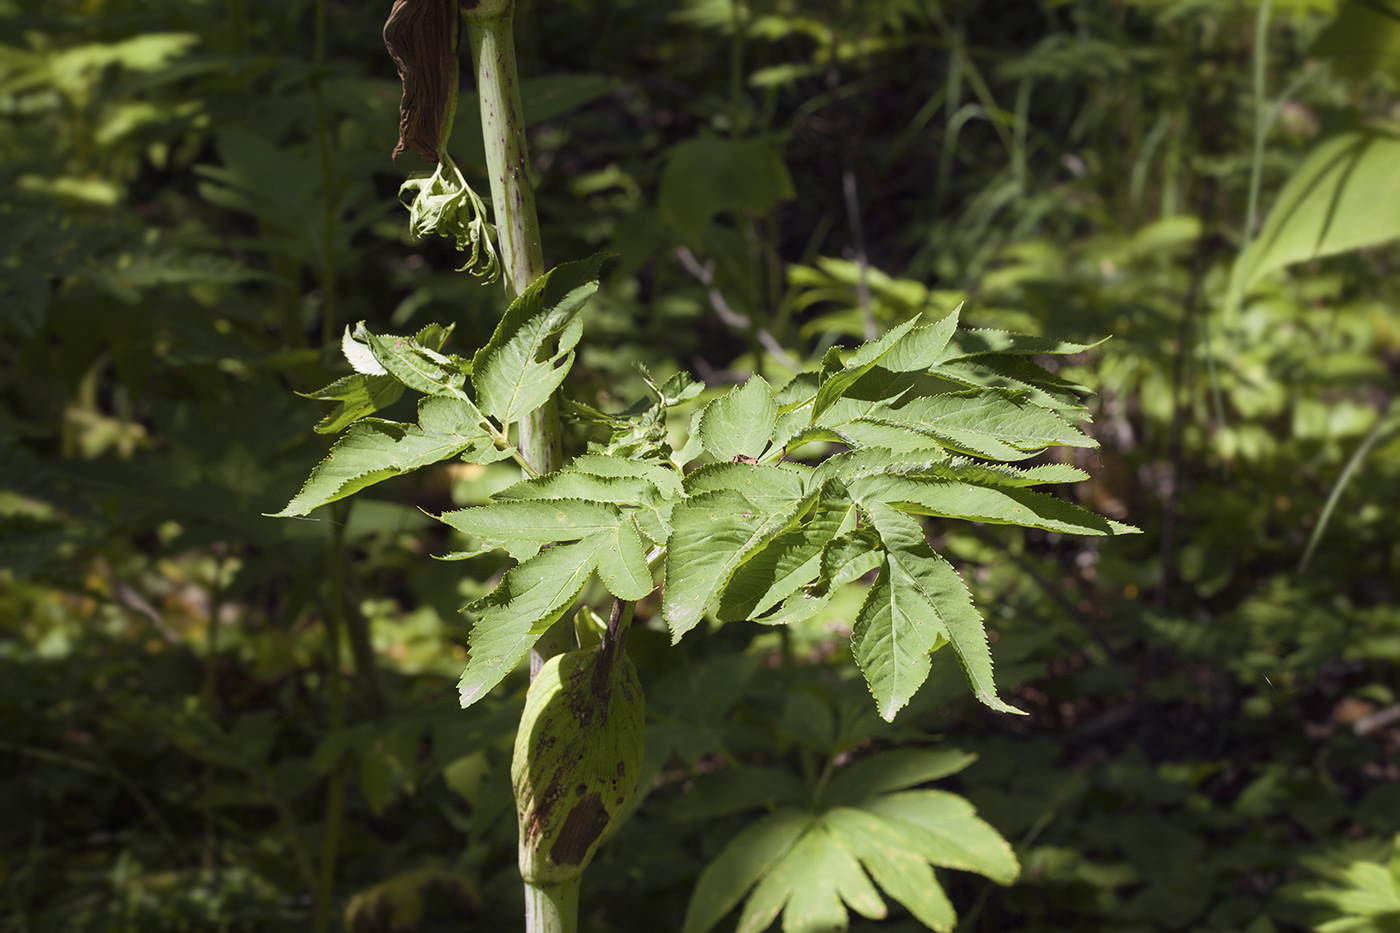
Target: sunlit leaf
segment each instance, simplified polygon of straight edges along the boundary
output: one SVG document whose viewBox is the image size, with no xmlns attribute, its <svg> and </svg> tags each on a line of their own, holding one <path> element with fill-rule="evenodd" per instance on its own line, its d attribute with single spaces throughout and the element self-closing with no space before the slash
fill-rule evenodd
<svg viewBox="0 0 1400 933">
<path fill-rule="evenodd" d="M 731 390 L 713 401 L 704 409 L 700 429 L 701 440 L 705 450 L 718 460 L 729 461 L 741 458 L 756 459 L 763 454 L 773 436 L 777 413 L 777 407 L 771 388 L 761 376 L 754 376 L 742 386 Z"/>
<path fill-rule="evenodd" d="M 1400 203 L 1400 138 L 1371 132 L 1343 132 L 1326 139 L 1311 152 L 1283 188 L 1255 242 L 1241 261 L 1249 263 L 1247 285 L 1252 285 L 1270 273 L 1293 263 L 1384 243 L 1400 237 L 1400 213 L 1377 206 Z"/>
<path fill-rule="evenodd" d="M 540 636 L 565 613 L 577 598 L 597 564 L 596 540 L 588 540 L 549 548 L 507 571 L 496 590 L 466 608 L 477 617 L 468 639 L 469 659 L 458 685 L 461 705 L 470 706 L 493 688 L 523 660 Z"/>
<path fill-rule="evenodd" d="M 357 421 L 332 448 L 328 456 L 315 467 L 302 489 L 276 517 L 301 516 L 320 506 L 336 501 L 383 480 L 464 453 L 473 453 L 477 462 L 491 462 L 503 455 L 482 425 L 480 413 L 468 401 L 431 396 L 420 403 L 420 425 L 408 425 L 371 418 Z"/>
<path fill-rule="evenodd" d="M 929 653 L 945 643 L 952 647 L 978 700 L 999 712 L 1019 712 L 997 698 L 985 628 L 965 585 L 954 569 L 929 547 L 916 520 L 878 501 L 860 506 L 879 534 L 886 553 L 885 566 L 862 607 L 852 634 L 852 650 L 869 684 L 882 717 L 890 721 L 929 675 Z"/>
<path fill-rule="evenodd" d="M 599 276 L 609 257 L 602 253 L 585 260 L 560 264 L 535 281 L 511 304 L 489 341 L 473 357 L 473 380 L 481 410 L 503 423 L 514 422 L 540 406 L 562 383 L 574 359 L 573 350 L 582 332 L 578 314 L 597 289 Z M 547 351 L 547 358 L 540 359 L 541 351 Z"/>
</svg>

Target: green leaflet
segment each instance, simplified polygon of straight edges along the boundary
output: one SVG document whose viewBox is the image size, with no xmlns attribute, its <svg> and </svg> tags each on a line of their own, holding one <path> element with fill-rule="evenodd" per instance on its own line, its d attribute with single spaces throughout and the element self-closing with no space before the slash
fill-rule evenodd
<svg viewBox="0 0 1400 933">
<path fill-rule="evenodd" d="M 1103 340 L 1090 344 L 1081 344 L 993 329 L 968 329 L 955 332 L 939 362 L 978 356 L 1006 354 L 1029 355 L 1069 355 L 1084 352 L 1102 344 Z"/>
<path fill-rule="evenodd" d="M 1081 397 L 1090 393 L 1087 388 L 1054 375 L 1036 364 L 1020 356 L 998 354 L 974 356 L 939 364 L 933 371 L 937 376 L 969 388 L 1001 388 L 1025 393 L 1030 400 L 1036 404 L 1059 411 L 1082 413 L 1086 407 Z"/>
<path fill-rule="evenodd" d="M 863 758 L 836 772 L 822 799 L 829 805 L 853 804 L 874 796 L 903 790 L 957 773 L 974 762 L 977 756 L 960 750 L 907 747 L 894 749 Z"/>
<path fill-rule="evenodd" d="M 666 577 L 662 611 L 675 641 L 695 626 L 743 561 L 798 520 L 815 501 L 816 494 L 801 495 L 801 479 L 776 468 L 749 467 L 739 464 L 717 464 L 721 467 L 739 467 L 747 473 L 733 474 L 729 471 L 697 471 L 687 478 L 687 487 L 697 474 L 712 482 L 726 475 L 742 475 L 750 479 L 755 498 L 731 488 L 716 488 L 692 492 L 691 497 L 677 504 L 672 514 L 672 531 L 667 548 Z M 778 495 L 779 490 L 786 488 L 788 495 Z"/>
<path fill-rule="evenodd" d="M 686 495 L 695 496 L 708 492 L 727 490 L 737 491 L 766 511 L 780 510 L 805 494 L 810 469 L 793 464 L 778 466 L 756 465 L 737 463 L 717 463 L 703 466 L 686 475 L 683 485 Z"/>
<path fill-rule="evenodd" d="M 867 447 L 860 449 L 854 449 L 829 458 L 821 463 L 816 472 L 817 477 L 822 479 L 833 478 L 847 484 L 861 477 L 889 474 L 903 475 L 928 473 L 949 460 L 949 455 L 939 446 L 898 452 L 882 447 Z"/>
<path fill-rule="evenodd" d="M 370 418 L 357 421 L 332 448 L 327 458 L 317 465 L 301 490 L 275 518 L 305 515 L 317 507 L 339 500 L 382 480 L 461 454 L 471 462 L 490 463 L 510 454 L 496 448 L 493 439 L 483 426 L 480 412 L 467 400 L 431 396 L 422 400 L 419 407 L 420 424 L 416 426 Z"/>
<path fill-rule="evenodd" d="M 336 433 L 352 423 L 392 404 L 400 398 L 406 383 L 391 372 L 377 356 L 374 348 L 365 338 L 362 322 L 354 332 L 347 326 L 342 339 L 342 351 L 355 372 L 313 393 L 298 393 L 308 398 L 340 402 L 340 407 L 324 418 L 314 429 L 319 433 Z M 430 324 L 412 338 L 388 338 L 394 341 L 404 340 L 415 350 L 441 358 L 439 351 L 453 329 Z M 433 385 L 425 394 L 444 394 Z M 455 383 L 459 389 L 465 379 L 458 378 Z M 461 363 L 457 358 L 447 358 L 450 362 Z M 454 369 L 453 378 L 459 374 Z"/>
<path fill-rule="evenodd" d="M 788 853 L 796 842 L 818 819 L 811 814 L 797 809 L 781 809 L 761 819 L 740 832 L 702 872 L 692 895 L 682 933 L 706 933 L 743 899 L 744 895 Z"/>
<path fill-rule="evenodd" d="M 898 826 L 914 844 L 913 848 L 935 865 L 980 873 L 1001 884 L 1012 884 L 1019 874 L 1019 865 L 1009 844 L 993 828 L 977 817 L 972 805 L 959 796 L 946 792 L 928 789 L 907 791 L 869 800 L 861 804 L 862 809 Z"/>
<path fill-rule="evenodd" d="M 682 478 L 678 471 L 658 461 L 639 460 L 595 454 L 588 454 L 576 458 L 570 466 L 571 470 L 602 477 L 634 477 L 643 479 L 655 486 L 664 498 L 679 498 L 682 493 Z"/>
<path fill-rule="evenodd" d="M 778 412 L 771 388 L 761 376 L 753 376 L 743 386 L 731 390 L 707 405 L 700 422 L 700 437 L 705 451 L 721 462 L 743 459 L 755 460 L 763 454 L 773 436 Z"/>
<path fill-rule="evenodd" d="M 932 475 L 986 485 L 994 485 L 1018 487 L 1077 482 L 1089 479 L 1089 474 L 1068 464 L 1055 463 L 1041 464 L 1028 468 L 1020 468 L 1004 464 L 989 463 L 956 456 L 946 463 L 934 467 L 928 472 Z"/>
<path fill-rule="evenodd" d="M 577 314 L 598 289 L 598 279 L 609 256 L 600 253 L 583 261 L 562 263 L 540 277 L 511 303 L 488 343 L 473 356 L 473 381 L 481 409 L 504 424 L 514 422 L 540 406 L 562 383 L 574 359 L 573 351 L 583 331 Z"/>
<path fill-rule="evenodd" d="M 897 407 L 887 407 L 864 418 L 870 423 L 911 430 L 937 440 L 943 445 L 959 451 L 999 460 L 1019 460 L 1048 446 L 1097 447 L 1097 443 L 1054 413 L 1005 390 L 974 390 L 917 398 Z"/>
<path fill-rule="evenodd" d="M 776 611 L 755 621 L 770 625 L 789 624 L 810 618 L 826 606 L 841 587 L 858 579 L 881 565 L 883 555 L 879 548 L 878 536 L 867 528 L 852 532 L 845 532 L 832 539 L 823 549 L 820 556 L 821 579 L 818 584 L 790 595 Z"/>
<path fill-rule="evenodd" d="M 851 391 L 863 398 L 890 397 L 895 393 L 895 387 L 910 382 L 912 377 L 928 369 L 941 356 L 956 328 L 959 314 L 955 311 L 931 325 L 916 327 L 917 317 L 887 333 L 878 340 L 862 345 L 843 368 L 822 382 L 813 400 L 812 421 L 816 421 L 839 399 Z"/>
<path fill-rule="evenodd" d="M 859 809 L 843 807 L 828 812 L 823 818 L 830 829 L 856 857 L 878 885 L 904 906 L 924 925 L 936 931 L 951 931 L 956 923 L 956 913 L 927 861 L 898 826 Z"/>
<path fill-rule="evenodd" d="M 520 560 L 531 560 L 542 545 L 554 542 L 575 541 L 586 546 L 574 552 L 587 560 L 589 569 L 597 568 L 601 580 L 616 597 L 629 600 L 641 599 L 654 588 L 646 558 L 646 549 L 635 521 L 612 503 L 562 498 L 558 499 L 508 499 L 483 506 L 444 513 L 440 518 L 455 529 L 482 539 L 483 549 L 502 548 Z"/>
<path fill-rule="evenodd" d="M 819 417 L 858 380 L 877 365 L 905 335 L 915 327 L 919 320 L 915 317 L 888 332 L 878 339 L 863 344 L 842 368 L 823 379 L 814 397 L 811 416 L 813 420 Z M 919 369 L 926 368 L 933 360 L 929 360 Z"/>
<path fill-rule="evenodd" d="M 821 569 L 821 557 L 826 546 L 854 516 L 854 506 L 847 500 L 833 507 L 817 509 L 809 521 L 777 536 L 751 559 L 743 563 L 723 591 L 717 616 L 721 621 L 757 619 L 798 590 L 816 580 Z"/>
<path fill-rule="evenodd" d="M 597 454 L 580 456 L 567 468 L 548 475 L 516 484 L 496 494 L 495 499 L 583 499 L 635 508 L 632 516 L 640 531 L 656 544 L 664 544 L 669 533 L 669 517 L 674 501 L 681 497 L 682 479 L 678 472 L 658 463 Z"/>
<path fill-rule="evenodd" d="M 494 591 L 466 608 L 478 617 L 468 638 L 469 654 L 468 663 L 458 684 L 461 706 L 470 706 L 493 688 L 523 660 L 543 632 L 562 617 L 578 596 L 597 563 L 596 539 L 551 547 L 508 570 Z"/>
<path fill-rule="evenodd" d="M 981 618 L 973 606 L 965 584 L 949 564 L 928 546 L 917 521 L 879 501 L 861 503 L 861 509 L 879 534 L 886 554 L 885 564 L 857 618 L 851 638 L 853 652 L 875 698 L 881 716 L 888 721 L 905 705 L 929 674 L 929 653 L 944 644 L 951 645 L 977 698 L 990 708 L 1003 712 L 1019 713 L 997 697 L 992 671 L 992 662 Z"/>
<path fill-rule="evenodd" d="M 381 336 L 370 333 L 360 321 L 353 333 L 353 337 L 368 346 L 379 365 L 391 376 L 409 388 L 427 395 L 442 395 L 465 400 L 467 396 L 463 390 L 466 380 L 466 361 L 442 353 L 422 343 L 415 337 Z"/>
<path fill-rule="evenodd" d="M 1112 534 L 1113 530 L 1108 520 L 1063 500 L 1027 489 L 981 486 L 939 478 L 880 475 L 858 479 L 850 484 L 851 491 L 858 501 L 878 500 L 909 513 L 1038 528 L 1043 530 L 1092 535 Z"/>
<path fill-rule="evenodd" d="M 758 884 L 743 909 L 738 927 L 739 933 L 762 933 L 782 911 L 782 927 L 789 933 L 816 933 L 820 931 L 844 929 L 848 922 L 846 903 L 869 919 L 883 919 L 887 913 L 884 903 L 854 856 L 823 819 L 815 822 Z"/>
<path fill-rule="evenodd" d="M 352 423 L 394 403 L 401 397 L 404 389 L 403 384 L 389 375 L 366 375 L 358 373 L 345 377 L 315 392 L 301 393 L 303 397 L 340 403 L 336 410 L 325 416 L 314 428 L 315 432 L 328 434 L 337 433 Z"/>
</svg>

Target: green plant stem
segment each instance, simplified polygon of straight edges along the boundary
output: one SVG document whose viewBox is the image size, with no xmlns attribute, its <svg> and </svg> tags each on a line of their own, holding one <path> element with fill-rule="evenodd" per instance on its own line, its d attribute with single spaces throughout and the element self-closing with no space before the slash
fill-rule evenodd
<svg viewBox="0 0 1400 933">
<path fill-rule="evenodd" d="M 544 272 L 538 217 L 529 177 L 525 126 L 519 93 L 513 30 L 513 4 L 496 4 L 497 11 L 484 16 L 470 10 L 464 14 L 480 100 L 481 119 L 494 216 L 510 298 L 517 297 Z M 556 470 L 562 461 L 561 434 L 557 403 L 552 400 L 519 422 L 518 449 L 537 475 Z"/>
<path fill-rule="evenodd" d="M 327 652 L 327 678 L 326 685 L 330 733 L 334 734 L 344 728 L 344 686 L 342 673 L 340 644 L 344 627 L 344 560 L 345 554 L 344 529 L 350 505 L 343 500 L 335 504 L 332 519 L 332 538 L 329 556 L 329 577 L 330 591 L 325 613 Z M 316 887 L 314 929 L 318 933 L 327 933 L 330 927 L 330 909 L 333 896 L 340 830 L 344 808 L 344 770 L 338 763 L 331 775 L 326 800 L 322 854 L 319 877 Z"/>
<path fill-rule="evenodd" d="M 338 345 L 334 339 L 336 323 L 336 264 L 335 233 L 337 222 L 330 140 L 323 89 L 326 63 L 326 0 L 315 0 L 315 26 L 314 67 L 310 83 L 322 192 L 321 238 L 322 342 L 323 352 L 333 352 Z"/>
<path fill-rule="evenodd" d="M 494 215 L 508 291 L 512 300 L 544 273 L 544 265 L 538 218 L 528 171 L 527 147 L 513 34 L 514 3 L 510 0 L 487 0 L 463 12 L 479 97 L 485 150 Z M 517 446 L 526 477 L 550 473 L 562 464 L 562 431 L 557 403 L 553 398 L 518 422 Z M 532 676 L 548 658 L 568 648 L 567 624 L 562 621 L 538 641 L 531 657 Z M 541 359 L 547 359 L 553 348 L 544 347 Z"/>
<path fill-rule="evenodd" d="M 1369 455 L 1372 449 L 1393 429 L 1400 429 L 1400 410 L 1392 399 L 1386 410 L 1378 419 L 1346 464 L 1337 482 L 1331 491 L 1307 544 L 1298 568 L 1299 574 L 1306 570 L 1327 527 L 1340 497 L 1361 465 Z"/>
<path fill-rule="evenodd" d="M 1257 216 L 1262 173 L 1262 164 L 1268 129 L 1272 121 L 1266 109 L 1268 33 L 1272 0 L 1263 0 L 1257 15 L 1253 54 L 1253 92 L 1255 108 L 1255 121 L 1247 209 L 1242 231 L 1241 253 L 1231 282 L 1224 322 L 1227 335 L 1232 334 L 1249 272 L 1250 256 Z"/>
<path fill-rule="evenodd" d="M 556 884 L 543 884 L 525 883 L 526 899 L 526 928 L 529 933 L 577 933 L 578 897 L 581 878 L 577 877 L 571 880 Z"/>
</svg>

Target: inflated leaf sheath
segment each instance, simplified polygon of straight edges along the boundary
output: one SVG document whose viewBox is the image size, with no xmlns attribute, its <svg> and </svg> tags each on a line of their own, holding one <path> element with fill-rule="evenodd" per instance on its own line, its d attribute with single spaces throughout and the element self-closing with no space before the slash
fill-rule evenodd
<svg viewBox="0 0 1400 933">
<path fill-rule="evenodd" d="M 400 139 L 392 154 L 395 160 L 407 149 L 411 149 L 430 161 L 436 162 L 447 140 L 456 103 L 459 78 L 458 50 L 460 35 L 459 0 L 395 0 L 384 28 L 385 44 L 398 69 L 403 89 L 400 107 Z"/>
</svg>

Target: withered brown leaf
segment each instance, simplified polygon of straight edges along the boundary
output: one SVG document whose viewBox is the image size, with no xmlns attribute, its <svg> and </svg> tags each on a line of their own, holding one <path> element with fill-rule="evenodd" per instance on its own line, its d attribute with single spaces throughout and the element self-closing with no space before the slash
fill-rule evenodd
<svg viewBox="0 0 1400 933">
<path fill-rule="evenodd" d="M 399 73 L 403 89 L 400 107 L 400 138 L 392 154 L 395 160 L 407 149 L 411 149 L 430 161 L 438 162 L 438 155 L 445 143 L 456 101 L 459 77 L 458 50 L 461 26 L 458 0 L 395 0 L 384 28 L 385 43 Z"/>
</svg>

